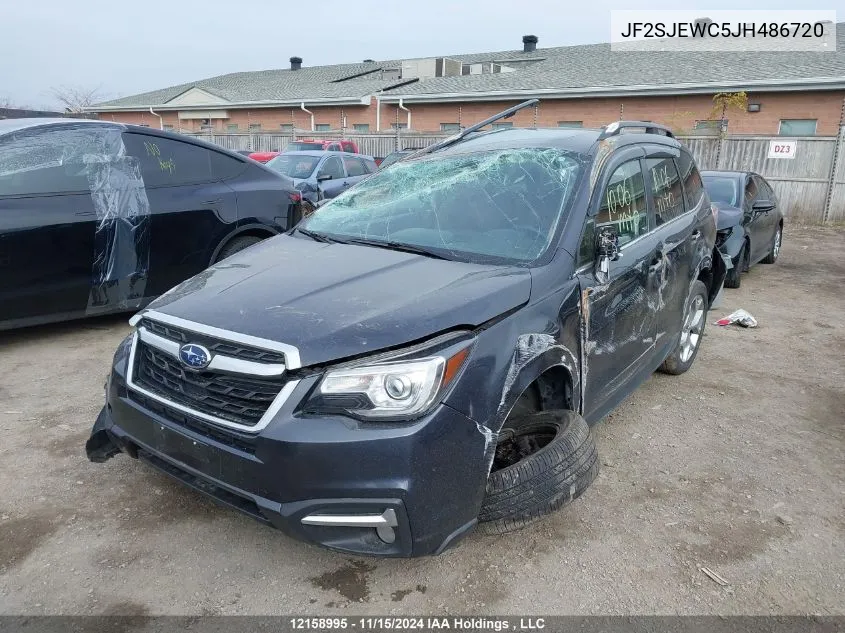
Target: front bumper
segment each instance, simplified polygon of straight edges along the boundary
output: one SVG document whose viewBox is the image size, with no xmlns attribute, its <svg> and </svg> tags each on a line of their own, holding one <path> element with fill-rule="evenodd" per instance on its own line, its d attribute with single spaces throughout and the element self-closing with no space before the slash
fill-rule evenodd
<svg viewBox="0 0 845 633">
<path fill-rule="evenodd" d="M 487 477 L 486 440 L 473 421 L 444 404 L 424 419 L 408 424 L 363 424 L 341 417 L 306 418 L 295 414 L 295 406 L 316 381 L 305 378 L 268 426 L 254 435 L 225 430 L 182 416 L 128 389 L 122 373 L 116 368 L 108 384 L 107 403 L 98 417 L 86 447 L 91 461 L 104 461 L 121 450 L 225 505 L 236 509 L 295 538 L 350 553 L 389 556 L 416 556 L 440 553 L 474 528 Z"/>
</svg>

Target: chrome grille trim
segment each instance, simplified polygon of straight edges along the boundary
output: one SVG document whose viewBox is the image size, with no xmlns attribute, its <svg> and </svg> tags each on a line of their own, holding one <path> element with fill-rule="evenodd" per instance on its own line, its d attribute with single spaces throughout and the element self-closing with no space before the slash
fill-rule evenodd
<svg viewBox="0 0 845 633">
<path fill-rule="evenodd" d="M 142 318 L 148 318 L 191 331 L 221 339 L 280 352 L 285 355 L 286 365 L 260 363 L 218 355 L 214 357 L 208 369 L 225 372 L 238 373 L 260 377 L 271 377 L 280 375 L 289 369 L 296 369 L 301 366 L 298 349 L 292 346 L 204 325 L 154 311 L 148 310 L 137 314 L 130 320 L 130 325 L 136 326 Z M 300 382 L 296 379 L 286 382 L 263 415 L 255 425 L 244 425 L 196 410 L 163 397 L 140 386 L 133 381 L 138 344 L 139 340 L 178 359 L 179 344 L 141 328 L 137 328 L 132 339 L 126 374 L 127 387 L 149 398 L 197 419 L 217 426 L 251 434 L 255 434 L 265 429 L 289 398 Z M 221 359 L 215 367 L 215 359 Z"/>
</svg>

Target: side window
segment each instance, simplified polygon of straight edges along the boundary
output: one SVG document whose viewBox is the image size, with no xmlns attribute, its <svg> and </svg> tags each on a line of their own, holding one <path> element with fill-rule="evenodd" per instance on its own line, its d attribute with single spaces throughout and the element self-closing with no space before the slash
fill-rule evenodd
<svg viewBox="0 0 845 633">
<path fill-rule="evenodd" d="M 344 178 L 345 176 L 340 160 L 335 155 L 326 160 L 320 168 L 317 176 L 323 176 L 330 175 L 333 179 Z"/>
<path fill-rule="evenodd" d="M 52 129 L 33 132 L 23 131 L 5 136 L 0 144 L 0 196 L 11 195 L 34 195 L 89 192 L 89 177 L 95 177 L 97 165 L 116 160 L 117 144 L 109 143 L 108 131 L 91 127 L 79 128 L 60 126 Z"/>
<path fill-rule="evenodd" d="M 346 141 L 342 143 L 343 148 L 343 152 L 344 151 L 352 153 L 355 153 L 355 149 L 351 142 Z"/>
<path fill-rule="evenodd" d="M 596 227 L 613 226 L 616 230 L 621 246 L 648 232 L 648 217 L 644 181 L 639 158 L 619 165 L 613 173 L 601 198 L 601 206 L 596 218 Z"/>
<path fill-rule="evenodd" d="M 757 197 L 758 193 L 758 187 L 754 177 L 749 177 L 746 182 L 743 199 L 744 203 L 744 209 L 749 212 L 750 212 L 753 202 Z"/>
<path fill-rule="evenodd" d="M 343 161 L 347 172 L 348 176 L 352 177 L 365 175 L 368 173 L 360 159 L 349 157 L 344 157 Z"/>
<path fill-rule="evenodd" d="M 764 198 L 771 201 L 776 202 L 776 197 L 773 190 L 769 184 L 760 176 L 754 175 L 753 177 L 756 185 L 757 185 L 760 198 Z"/>
<path fill-rule="evenodd" d="M 592 218 L 588 218 L 585 225 L 581 238 L 578 255 L 578 267 L 582 266 L 586 264 L 591 263 L 595 260 L 595 220 Z"/>
<path fill-rule="evenodd" d="M 699 172 L 691 155 L 686 150 L 681 150 L 678 162 L 678 168 L 683 185 L 686 204 L 686 209 L 691 210 L 696 209 L 700 203 L 705 193 L 703 184 Z"/>
<path fill-rule="evenodd" d="M 215 180 L 223 180 L 235 177 L 242 173 L 246 167 L 245 163 L 224 154 L 217 152 L 211 152 L 210 158 L 212 175 Z"/>
<path fill-rule="evenodd" d="M 212 151 L 195 145 L 157 136 L 129 133 L 124 133 L 124 143 L 128 152 L 139 160 L 142 177 L 147 187 L 159 187 L 201 183 L 212 181 L 211 159 Z"/>
<path fill-rule="evenodd" d="M 647 159 L 648 176 L 655 206 L 656 225 L 661 225 L 683 214 L 684 212 L 683 189 L 681 185 L 680 177 L 674 162 L 671 158 Z"/>
</svg>

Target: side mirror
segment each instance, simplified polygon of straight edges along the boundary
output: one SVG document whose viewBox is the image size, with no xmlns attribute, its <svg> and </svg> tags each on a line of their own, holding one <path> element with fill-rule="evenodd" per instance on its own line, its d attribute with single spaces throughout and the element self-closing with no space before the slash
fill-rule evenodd
<svg viewBox="0 0 845 633">
<path fill-rule="evenodd" d="M 621 256 L 619 249 L 618 235 L 614 227 L 606 226 L 600 229 L 597 235 L 596 251 L 597 251 L 600 272 L 605 273 L 609 273 L 609 262 L 618 260 Z"/>
<path fill-rule="evenodd" d="M 753 203 L 752 208 L 753 212 L 758 213 L 767 213 L 773 209 L 774 205 L 772 201 L 768 200 L 758 200 Z"/>
<path fill-rule="evenodd" d="M 333 179 L 332 175 L 328 174 L 323 174 L 325 175 L 318 175 L 316 179 L 317 181 L 318 182 L 322 182 Z"/>
</svg>

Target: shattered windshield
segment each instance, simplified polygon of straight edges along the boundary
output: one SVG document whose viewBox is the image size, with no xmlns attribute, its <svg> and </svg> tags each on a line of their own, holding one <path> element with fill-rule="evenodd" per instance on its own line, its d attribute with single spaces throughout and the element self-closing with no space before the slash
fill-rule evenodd
<svg viewBox="0 0 845 633">
<path fill-rule="evenodd" d="M 399 163 L 367 179 L 354 188 L 323 206 L 301 225 L 310 231 L 340 238 L 358 238 L 412 245 L 436 251 L 450 259 L 469 261 L 494 258 L 523 262 L 534 261 L 545 252 L 574 192 L 581 164 L 572 153 L 556 149 L 519 148 L 457 155 L 440 155 Z"/>
<path fill-rule="evenodd" d="M 708 195 L 712 202 L 719 202 L 727 204 L 731 206 L 736 206 L 737 202 L 737 182 L 735 178 L 727 177 L 723 177 L 703 176 L 702 180 Z"/>
</svg>

